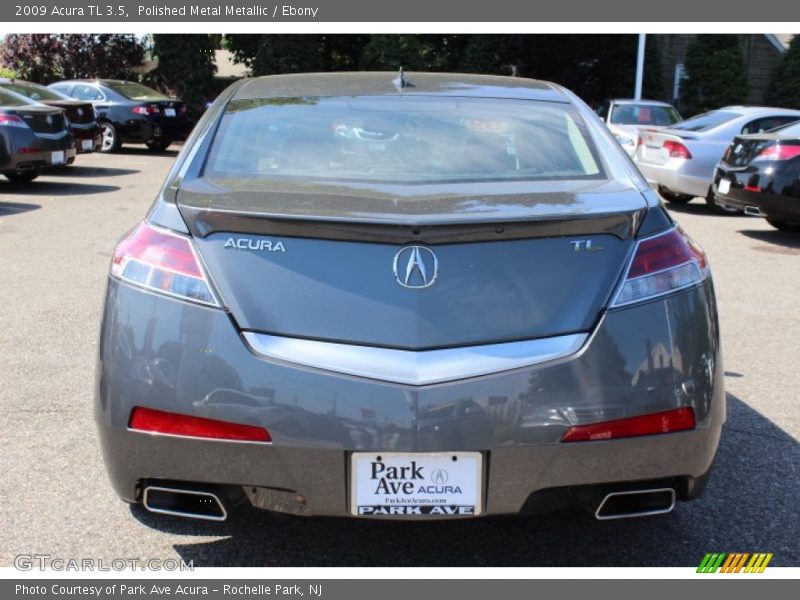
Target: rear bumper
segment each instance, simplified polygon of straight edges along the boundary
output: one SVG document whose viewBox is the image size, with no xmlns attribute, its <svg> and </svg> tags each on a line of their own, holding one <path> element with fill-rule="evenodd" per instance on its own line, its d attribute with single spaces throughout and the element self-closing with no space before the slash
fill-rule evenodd
<svg viewBox="0 0 800 600">
<path fill-rule="evenodd" d="M 637 166 L 650 185 L 655 189 L 662 186 L 673 192 L 699 197 L 706 197 L 710 183 L 710 177 L 695 175 L 687 172 L 687 161 L 680 159 L 677 161 L 671 160 L 663 165 L 657 165 L 649 163 L 636 162 Z"/>
<path fill-rule="evenodd" d="M 718 203 L 733 208 L 744 211 L 756 209 L 763 215 L 777 219 L 800 220 L 800 178 L 791 172 L 785 174 L 779 171 L 772 176 L 767 175 L 753 169 L 747 169 L 735 171 L 721 167 L 716 170 L 714 180 L 714 188 Z M 722 177 L 731 181 L 730 188 L 726 194 L 719 193 L 718 187 Z M 783 193 L 777 194 L 773 191 L 778 189 Z"/>
<path fill-rule="evenodd" d="M 6 137 L 2 141 L 4 147 L 0 155 L 0 171 L 5 172 L 9 171 L 37 169 L 64 163 L 53 163 L 53 152 L 64 152 L 65 160 L 75 156 L 76 152 L 72 136 L 65 133 L 61 138 L 54 139 L 39 137 L 31 131 L 22 131 Z"/>
<path fill-rule="evenodd" d="M 102 130 L 98 124 L 88 125 L 82 125 L 72 124 L 71 131 L 75 141 L 75 145 L 77 154 L 94 152 L 100 150 L 102 143 Z"/>
<path fill-rule="evenodd" d="M 348 458 L 351 451 L 481 451 L 485 456 L 484 515 L 524 512 L 537 492 L 557 488 L 680 477 L 686 484 L 685 499 L 694 496 L 712 464 L 726 412 L 714 297 L 710 283 L 648 304 L 607 313 L 585 347 L 570 357 L 537 366 L 434 385 L 410 386 L 336 374 L 260 358 L 249 351 L 226 313 L 145 293 L 113 280 L 109 284 L 98 362 L 95 412 L 105 461 L 114 490 L 125 500 L 140 501 L 142 481 L 157 479 L 241 486 L 256 506 L 300 514 L 348 516 Z M 273 444 L 200 440 L 148 434 L 126 429 L 131 409 L 136 405 L 266 427 L 272 434 Z M 656 436 L 568 444 L 558 441 L 568 426 L 668 410 L 682 406 L 693 406 L 699 426 L 695 430 Z"/>
</svg>

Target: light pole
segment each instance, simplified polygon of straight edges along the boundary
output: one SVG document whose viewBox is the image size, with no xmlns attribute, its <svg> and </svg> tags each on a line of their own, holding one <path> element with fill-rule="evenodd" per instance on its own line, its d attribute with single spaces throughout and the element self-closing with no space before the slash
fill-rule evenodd
<svg viewBox="0 0 800 600">
<path fill-rule="evenodd" d="M 638 40 L 637 67 L 636 71 L 635 92 L 635 100 L 641 100 L 642 95 L 643 75 L 645 52 L 645 48 L 646 34 L 640 32 Z"/>
</svg>

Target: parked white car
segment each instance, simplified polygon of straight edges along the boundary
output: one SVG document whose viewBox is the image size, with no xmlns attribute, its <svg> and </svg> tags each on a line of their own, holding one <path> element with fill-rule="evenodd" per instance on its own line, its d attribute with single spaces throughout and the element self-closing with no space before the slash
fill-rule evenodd
<svg viewBox="0 0 800 600">
<path fill-rule="evenodd" d="M 607 101 L 596 111 L 629 156 L 633 156 L 636 150 L 639 128 L 647 126 L 670 126 L 681 121 L 681 117 L 677 110 L 668 103 L 651 100 L 613 99 Z"/>
<path fill-rule="evenodd" d="M 734 137 L 738 135 L 759 133 L 800 120 L 800 110 L 764 107 L 730 106 L 700 114 L 667 128 L 642 128 L 634 157 L 634 161 L 651 186 L 658 190 L 665 200 L 675 203 L 686 204 L 696 197 L 704 197 L 709 204 L 715 205 L 712 184 L 715 168 Z"/>
</svg>

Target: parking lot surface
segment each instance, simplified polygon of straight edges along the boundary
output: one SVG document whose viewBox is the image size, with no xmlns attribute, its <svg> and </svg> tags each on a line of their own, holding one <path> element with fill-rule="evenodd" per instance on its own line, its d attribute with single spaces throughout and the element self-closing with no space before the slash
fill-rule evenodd
<svg viewBox="0 0 800 600">
<path fill-rule="evenodd" d="M 133 146 L 116 155 L 80 156 L 75 166 L 47 174 L 27 186 L 0 180 L 0 411 L 3 474 L 0 489 L 0 565 L 10 565 L 19 554 L 46 554 L 60 558 L 182 559 L 203 566 L 696 566 L 706 552 L 774 552 L 773 565 L 800 566 L 798 493 L 800 489 L 800 368 L 796 367 L 800 345 L 800 236 L 777 232 L 759 218 L 722 216 L 712 212 L 700 201 L 672 209 L 672 214 L 707 251 L 715 278 L 722 325 L 728 416 L 714 472 L 704 497 L 665 516 L 599 523 L 578 508 L 535 517 L 428 523 L 395 523 L 289 517 L 248 509 L 238 510 L 226 523 L 214 524 L 153 515 L 118 501 L 108 484 L 98 447 L 92 415 L 93 374 L 99 319 L 108 264 L 115 241 L 144 215 L 175 156 L 174 150 L 155 155 Z"/>
</svg>

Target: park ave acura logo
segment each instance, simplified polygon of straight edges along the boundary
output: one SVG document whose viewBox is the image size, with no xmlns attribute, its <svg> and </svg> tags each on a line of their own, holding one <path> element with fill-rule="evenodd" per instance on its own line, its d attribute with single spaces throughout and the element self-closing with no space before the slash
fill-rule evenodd
<svg viewBox="0 0 800 600">
<path fill-rule="evenodd" d="M 394 276 L 400 285 L 407 288 L 418 289 L 430 287 L 436 280 L 438 273 L 438 259 L 432 250 L 423 246 L 407 246 L 398 251 L 394 258 L 393 264 Z"/>
</svg>

